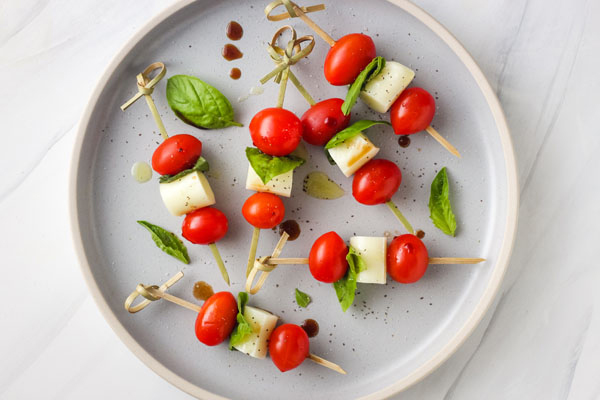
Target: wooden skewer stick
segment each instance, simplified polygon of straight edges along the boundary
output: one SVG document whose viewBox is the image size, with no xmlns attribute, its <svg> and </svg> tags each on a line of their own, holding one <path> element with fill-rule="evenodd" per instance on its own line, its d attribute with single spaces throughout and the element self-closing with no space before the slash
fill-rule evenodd
<svg viewBox="0 0 600 400">
<path fill-rule="evenodd" d="M 260 233 L 260 228 L 254 227 L 253 232 L 249 254 L 246 273 L 246 277 L 248 277 L 254 265 L 255 260 L 256 256 L 257 247 L 259 239 Z"/>
<path fill-rule="evenodd" d="M 457 258 L 453 257 L 441 258 L 433 258 L 429 257 L 429 264 L 445 264 L 449 265 L 454 264 L 478 264 L 487 260 L 483 258 Z"/>
<path fill-rule="evenodd" d="M 216 245 L 216 243 L 210 243 L 209 247 L 211 251 L 223 278 L 229 287 L 230 285 L 230 279 L 225 265 L 218 249 Z"/>
<path fill-rule="evenodd" d="M 452 154 L 459 158 L 461 158 L 461 156 L 457 149 L 451 144 L 442 136 L 430 125 L 426 129 L 427 132 L 447 150 Z"/>
<path fill-rule="evenodd" d="M 272 265 L 287 265 L 304 264 L 308 264 L 310 259 L 306 258 L 273 258 L 269 257 L 265 262 L 265 264 Z"/>
<path fill-rule="evenodd" d="M 166 66 L 161 62 L 155 62 L 147 67 L 143 72 L 137 75 L 136 80 L 137 78 L 138 93 L 131 98 L 131 99 L 120 107 L 124 111 L 141 97 L 144 97 L 153 116 L 164 141 L 169 138 L 168 134 L 153 100 L 151 95 L 153 92 L 155 85 L 166 75 Z M 150 74 L 156 70 L 160 70 L 154 78 L 150 79 Z"/>
<path fill-rule="evenodd" d="M 338 365 L 334 363 L 320 357 L 313 354 L 309 354 L 308 358 L 312 361 L 320 365 L 333 370 L 341 374 L 342 374 L 346 375 L 346 371 L 345 371 Z"/>
<path fill-rule="evenodd" d="M 327 33 L 321 28 L 309 17 L 305 14 L 301 8 L 294 4 L 293 9 L 300 19 L 301 19 L 324 40 L 332 47 L 336 44 L 336 41 Z"/>
<path fill-rule="evenodd" d="M 408 232 L 409 233 L 414 235 L 415 233 L 414 229 L 410 223 L 407 219 L 402 213 L 393 201 L 390 200 L 385 203 L 388 207 L 393 213 L 396 217 L 403 225 Z"/>
<path fill-rule="evenodd" d="M 145 289 L 150 295 L 167 300 L 168 301 L 196 312 L 200 312 L 201 306 L 187 301 L 172 295 L 165 292 L 162 292 L 155 287 L 144 287 Z"/>
<path fill-rule="evenodd" d="M 445 258 L 435 257 L 433 258 L 429 258 L 429 264 L 445 264 L 449 265 L 454 264 L 475 264 L 480 263 L 485 261 L 485 258 L 463 258 L 449 257 Z M 309 258 L 274 258 L 270 257 L 263 263 L 270 265 L 298 265 L 300 264 L 305 265 L 309 263 Z"/>
<path fill-rule="evenodd" d="M 257 293 L 262 287 L 272 270 L 276 268 L 277 265 L 273 265 L 269 270 L 265 270 L 263 263 L 268 257 L 263 258 L 255 261 L 254 265 L 249 274 L 247 278 L 245 288 L 248 293 L 253 295 Z M 280 254 L 290 235 L 286 233 L 288 232 L 283 232 L 272 254 L 271 258 L 277 258 Z M 252 285 L 256 276 L 260 270 L 261 274 L 254 288 Z"/>
<path fill-rule="evenodd" d="M 133 302 L 140 294 L 136 289 L 126 300 L 124 306 L 127 311 L 131 313 L 136 313 L 142 310 L 150 304 L 153 300 L 146 299 L 141 302 L 135 306 L 133 306 Z M 185 275 L 181 271 L 167 281 L 158 288 L 161 292 L 165 291 L 180 280 Z"/>
</svg>

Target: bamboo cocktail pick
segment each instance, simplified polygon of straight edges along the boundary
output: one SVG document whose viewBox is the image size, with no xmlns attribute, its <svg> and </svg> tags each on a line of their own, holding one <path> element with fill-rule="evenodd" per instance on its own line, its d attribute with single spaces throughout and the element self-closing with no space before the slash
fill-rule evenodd
<svg viewBox="0 0 600 400">
<path fill-rule="evenodd" d="M 315 104 L 314 100 L 291 70 L 292 66 L 302 59 L 308 56 L 312 51 L 315 44 L 314 37 L 310 36 L 297 37 L 297 33 L 293 27 L 286 25 L 276 31 L 271 41 L 267 47 L 267 51 L 277 66 L 260 80 L 261 84 L 265 84 L 272 79 L 275 83 L 279 84 L 279 92 L 276 107 L 282 108 L 284 103 L 288 79 L 295 85 L 298 90 L 311 106 Z M 251 242 L 246 271 L 246 278 L 250 273 L 254 264 L 254 260 L 256 256 L 256 251 L 260 235 L 260 228 L 254 227 Z M 277 43 L 279 39 L 285 31 L 290 31 L 291 37 L 284 48 L 278 46 Z M 302 49 L 303 43 L 307 45 Z"/>
<path fill-rule="evenodd" d="M 147 67 L 144 71 L 136 76 L 138 92 L 129 100 L 121 106 L 121 110 L 124 111 L 137 101 L 139 98 L 144 97 L 153 116 L 163 140 L 170 139 L 154 102 L 151 96 L 156 85 L 166 74 L 166 66 L 161 62 L 155 62 Z M 215 242 L 208 245 L 209 246 L 220 271 L 226 283 L 230 286 L 230 279 L 224 263 Z M 157 70 L 159 72 L 153 77 L 150 76 Z"/>
<path fill-rule="evenodd" d="M 267 5 L 264 11 L 266 16 L 269 21 L 279 21 L 291 18 L 299 18 L 304 22 L 319 36 L 332 47 L 336 46 L 336 41 L 313 21 L 311 18 L 306 15 L 308 13 L 325 10 L 325 5 L 321 4 L 307 7 L 301 7 L 289 0 L 276 0 Z M 429 134 L 441 145 L 452 154 L 459 158 L 462 158 L 457 149 L 442 136 L 430 125 L 424 130 Z M 272 15 L 272 12 L 277 8 L 282 5 L 286 8 L 286 12 L 280 14 Z"/>
<path fill-rule="evenodd" d="M 157 125 L 163 139 L 164 140 L 169 138 L 159 113 L 151 96 L 154 90 L 155 85 L 166 75 L 166 68 L 163 62 L 155 62 L 147 67 L 144 71 L 137 75 L 137 82 L 138 92 L 129 100 L 121 106 L 121 110 L 124 111 L 144 95 L 145 99 Z M 156 70 L 160 71 L 152 78 L 149 77 Z"/>
<path fill-rule="evenodd" d="M 264 84 L 273 78 L 275 83 L 280 84 L 280 95 L 278 101 L 278 107 L 282 107 L 287 83 L 287 78 L 291 81 L 306 100 L 310 106 L 314 105 L 316 102 L 300 82 L 292 71 L 290 67 L 309 55 L 312 51 L 315 44 L 313 36 L 305 36 L 298 38 L 295 30 L 291 25 L 286 25 L 277 30 L 267 48 L 268 53 L 276 64 L 276 68 L 260 80 L 261 84 Z M 290 31 L 292 37 L 284 48 L 278 46 L 277 43 L 279 39 L 285 31 Z M 304 42 L 309 42 L 303 50 L 301 46 Z"/>
<path fill-rule="evenodd" d="M 465 258 L 449 257 L 443 258 L 435 257 L 429 257 L 429 265 L 441 265 L 470 264 L 477 264 L 485 261 L 485 258 Z M 270 265 L 308 265 L 310 259 L 306 258 L 285 258 L 263 257 L 261 259 L 263 264 Z"/>
<path fill-rule="evenodd" d="M 202 307 L 173 295 L 166 293 L 166 290 L 175 284 L 184 276 L 183 272 L 179 272 L 161 286 L 138 284 L 136 288 L 126 299 L 124 305 L 125 309 L 132 314 L 140 311 L 147 307 L 152 302 L 162 299 L 166 300 L 177 305 L 199 313 Z M 307 358 L 320 365 L 333 370 L 341 374 L 347 373 L 338 365 L 313 354 L 309 354 Z M 134 306 L 133 303 L 140 295 L 146 299 Z"/>
<path fill-rule="evenodd" d="M 271 256 L 262 257 L 255 260 L 254 265 L 246 281 L 246 291 L 252 294 L 256 294 L 263 286 L 270 273 L 276 269 L 278 265 L 309 265 L 309 258 L 278 258 L 289 236 L 288 234 L 284 232 Z M 429 265 L 440 264 L 448 265 L 467 264 L 477 264 L 486 261 L 484 258 L 469 258 L 447 257 L 429 257 Z M 256 285 L 252 286 L 259 270 L 261 273 Z"/>
</svg>

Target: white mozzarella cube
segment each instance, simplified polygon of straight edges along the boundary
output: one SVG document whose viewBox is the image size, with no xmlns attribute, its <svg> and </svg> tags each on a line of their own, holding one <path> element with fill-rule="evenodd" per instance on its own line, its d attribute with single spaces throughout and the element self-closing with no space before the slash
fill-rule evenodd
<svg viewBox="0 0 600 400">
<path fill-rule="evenodd" d="M 346 177 L 351 176 L 361 167 L 369 161 L 374 158 L 380 149 L 375 146 L 366 136 L 361 133 L 328 150 L 331 157 L 336 163 Z"/>
<path fill-rule="evenodd" d="M 191 212 L 197 209 L 209 206 L 216 203 L 214 194 L 204 174 L 200 172 L 192 172 L 177 180 L 169 183 L 161 183 L 159 186 L 161 196 L 166 207 L 170 213 L 176 216 L 180 216 Z"/>
<path fill-rule="evenodd" d="M 267 192 L 286 197 L 290 197 L 293 183 L 293 170 L 287 172 L 274 177 L 269 181 L 265 185 L 250 164 L 249 165 L 246 183 L 246 189 L 261 192 Z"/>
<path fill-rule="evenodd" d="M 385 237 L 366 237 L 358 236 L 350 238 L 350 245 L 358 251 L 366 265 L 366 269 L 361 272 L 357 275 L 357 282 L 366 283 L 385 284 L 387 275 L 386 270 L 387 240 Z"/>
<path fill-rule="evenodd" d="M 388 61 L 379 74 L 369 81 L 361 92 L 360 97 L 371 109 L 381 113 L 386 113 L 398 98 L 402 92 L 411 82 L 414 78 L 415 74 L 411 69 L 397 62 L 392 61 Z"/>
<path fill-rule="evenodd" d="M 245 306 L 243 315 L 252 328 L 253 332 L 244 342 L 234 347 L 238 350 L 252 357 L 263 359 L 266 357 L 268 350 L 268 340 L 274 330 L 277 323 L 278 317 L 266 311 L 256 308 L 248 306 Z"/>
</svg>

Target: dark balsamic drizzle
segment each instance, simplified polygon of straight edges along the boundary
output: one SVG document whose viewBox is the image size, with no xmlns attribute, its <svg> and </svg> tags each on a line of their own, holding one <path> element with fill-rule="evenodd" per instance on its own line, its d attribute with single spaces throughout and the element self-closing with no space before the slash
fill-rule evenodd
<svg viewBox="0 0 600 400">
<path fill-rule="evenodd" d="M 241 39 L 243 35 L 243 29 L 241 25 L 237 22 L 235 21 L 231 21 L 227 26 L 227 37 L 231 40 L 232 40 L 236 41 Z"/>
<path fill-rule="evenodd" d="M 222 52 L 222 56 L 227 60 L 230 61 L 242 58 L 243 54 L 235 45 L 231 44 L 226 44 L 223 48 Z"/>
<path fill-rule="evenodd" d="M 296 240 L 299 236 L 301 232 L 301 229 L 298 223 L 294 220 L 289 220 L 282 222 L 279 226 L 279 232 L 281 235 L 284 231 L 285 232 L 289 235 L 288 241 L 292 241 Z"/>
<path fill-rule="evenodd" d="M 308 319 L 303 322 L 301 326 L 307 334 L 309 338 L 311 338 L 317 336 L 319 332 L 319 325 L 316 320 L 310 319 Z"/>
</svg>

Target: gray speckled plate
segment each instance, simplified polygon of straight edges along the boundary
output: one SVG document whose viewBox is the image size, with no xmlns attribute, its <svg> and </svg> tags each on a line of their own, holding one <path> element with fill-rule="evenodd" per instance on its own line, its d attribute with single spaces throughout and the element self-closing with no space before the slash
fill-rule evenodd
<svg viewBox="0 0 600 400">
<path fill-rule="evenodd" d="M 282 24 L 265 21 L 263 0 L 182 1 L 148 23 L 113 60 L 96 90 L 83 117 L 73 159 L 71 193 L 74 240 L 88 284 L 107 320 L 133 352 L 162 376 L 185 391 L 202 398 L 311 398 L 345 399 L 357 397 L 382 398 L 403 389 L 435 369 L 462 343 L 479 321 L 495 295 L 508 262 L 517 218 L 517 185 L 511 141 L 501 109 L 489 85 L 469 55 L 448 32 L 424 12 L 408 2 L 384 0 L 327 2 L 328 10 L 311 16 L 335 37 L 360 30 L 374 37 L 380 55 L 410 65 L 418 74 L 413 84 L 426 88 L 436 95 L 438 110 L 433 125 L 461 151 L 463 159 L 454 158 L 425 133 L 411 136 L 412 144 L 403 150 L 389 128 L 372 128 L 368 135 L 382 150 L 379 156 L 396 161 L 403 171 L 403 184 L 394 199 L 416 228 L 422 229 L 431 256 L 484 256 L 488 262 L 473 266 L 431 266 L 423 279 L 415 284 L 359 285 L 355 306 L 343 314 L 331 286 L 313 280 L 307 267 L 280 267 L 250 304 L 272 310 L 286 322 L 299 323 L 307 318 L 317 319 L 322 330 L 311 342 L 311 351 L 341 365 L 349 373 L 344 377 L 310 362 L 282 375 L 269 360 L 257 360 L 227 349 L 225 344 L 211 349 L 199 343 L 194 336 L 194 313 L 165 302 L 156 302 L 135 316 L 124 311 L 123 301 L 138 283 L 158 284 L 182 269 L 186 277 L 172 288 L 171 293 L 192 300 L 192 284 L 199 279 L 210 282 L 216 290 L 227 290 L 206 246 L 188 245 L 192 262 L 188 267 L 158 250 L 145 230 L 134 222 L 143 218 L 178 233 L 183 219 L 171 216 L 161 203 L 156 177 L 146 184 L 136 184 L 129 172 L 135 161 L 148 161 L 160 138 L 143 100 L 122 113 L 118 107 L 136 92 L 135 76 L 153 61 L 164 61 L 169 74 L 192 74 L 212 83 L 233 101 L 237 119 L 247 125 L 257 110 L 274 105 L 278 87 L 269 82 L 264 94 L 237 102 L 273 65 L 263 46 Z M 343 237 L 402 232 L 402 228 L 385 206 L 367 207 L 357 204 L 350 194 L 351 180 L 329 165 L 320 149 L 309 146 L 310 161 L 296 172 L 292 199 L 286 199 L 287 216 L 300 222 L 302 237 L 286 246 L 283 256 L 305 257 L 315 237 L 334 229 Z M 251 141 L 246 127 L 204 132 L 181 123 L 169 110 L 164 95 L 166 79 L 159 84 L 153 96 L 170 134 L 191 133 L 204 141 L 204 156 L 211 162 L 210 180 L 220 209 L 230 217 L 229 234 L 218 244 L 230 271 L 233 292 L 243 290 L 245 263 L 252 228 L 241 218 L 241 206 L 250 193 L 244 188 L 247 166 L 243 150 Z M 431 180 L 443 165 L 448 167 L 458 228 L 455 239 L 444 235 L 431 224 L 427 205 Z M 314 52 L 294 70 L 315 98 L 344 97 L 346 88 L 329 86 L 322 75 L 322 62 L 329 47 L 318 38 Z M 315 200 L 301 191 L 304 175 L 315 169 L 324 171 L 347 191 L 344 197 L 334 201 Z M 240 61 L 226 62 L 219 53 L 226 42 L 225 28 L 229 20 L 239 20 L 246 33 L 237 44 L 245 55 Z M 291 85 L 284 106 L 301 116 L 308 106 Z M 258 255 L 267 255 L 278 241 L 276 233 L 263 230 Z M 296 286 L 311 295 L 314 301 L 307 309 L 299 309 L 293 300 Z M 363 104 L 358 105 L 353 119 L 375 117 Z M 300 35 L 312 33 L 301 21 L 291 21 Z M 234 65 L 244 72 L 237 82 L 227 76 Z"/>
</svg>

